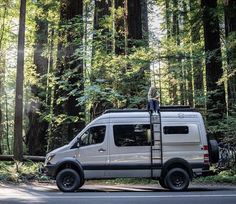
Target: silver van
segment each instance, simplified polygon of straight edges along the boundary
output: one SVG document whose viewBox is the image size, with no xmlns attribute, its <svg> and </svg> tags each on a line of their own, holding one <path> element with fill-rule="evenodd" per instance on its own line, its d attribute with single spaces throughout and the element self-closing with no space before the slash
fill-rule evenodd
<svg viewBox="0 0 236 204">
<path fill-rule="evenodd" d="M 157 179 L 162 187 L 175 191 L 179 191 L 186 190 L 191 180 L 195 176 L 200 176 L 209 172 L 210 164 L 218 161 L 218 152 L 217 143 L 208 141 L 203 119 L 200 113 L 195 110 L 188 107 L 175 106 L 160 107 L 160 112 L 156 114 L 152 114 L 145 110 L 109 110 L 94 120 L 89 124 L 68 144 L 52 151 L 47 154 L 44 167 L 46 174 L 56 180 L 57 185 L 60 190 L 66 192 L 71 192 L 76 190 L 83 185 L 85 180 L 94 179 L 119 178 L 129 177 Z"/>
</svg>

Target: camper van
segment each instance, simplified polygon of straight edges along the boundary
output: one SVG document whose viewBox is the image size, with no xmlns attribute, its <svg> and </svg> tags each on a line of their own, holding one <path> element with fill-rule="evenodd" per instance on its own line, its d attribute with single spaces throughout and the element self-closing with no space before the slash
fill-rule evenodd
<svg viewBox="0 0 236 204">
<path fill-rule="evenodd" d="M 147 178 L 159 180 L 160 185 L 165 188 L 175 191 L 182 191 L 187 189 L 192 178 L 196 176 L 201 176 L 209 172 L 210 164 L 218 162 L 218 150 L 217 141 L 208 141 L 203 119 L 200 113 L 190 107 L 180 106 L 163 106 L 158 113 L 151 113 L 146 110 L 108 110 L 89 124 L 68 144 L 52 151 L 48 153 L 45 160 L 44 169 L 46 174 L 55 180 L 59 189 L 64 192 L 71 192 L 76 190 L 84 184 L 85 180 L 94 179 L 129 178 Z"/>
</svg>

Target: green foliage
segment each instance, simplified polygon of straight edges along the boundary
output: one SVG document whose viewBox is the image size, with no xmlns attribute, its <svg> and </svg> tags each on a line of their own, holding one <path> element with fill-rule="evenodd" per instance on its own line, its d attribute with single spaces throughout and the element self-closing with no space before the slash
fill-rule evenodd
<svg viewBox="0 0 236 204">
<path fill-rule="evenodd" d="M 226 171 L 223 171 L 218 174 L 218 175 L 203 177 L 201 177 L 194 179 L 194 182 L 203 184 L 218 183 L 224 183 L 235 184 L 236 182 L 236 170 L 234 167 L 234 169 Z"/>
<path fill-rule="evenodd" d="M 39 173 L 39 169 L 42 164 L 43 163 L 37 163 L 29 162 L 23 163 L 7 162 L 0 162 L 0 182 L 11 182 L 16 183 L 21 182 L 40 181 L 47 181 L 50 179 L 49 178 L 44 176 L 43 174 Z"/>
<path fill-rule="evenodd" d="M 218 137 L 221 139 L 225 142 L 229 142 L 232 145 L 236 145 L 236 136 L 235 132 L 236 122 L 236 114 L 234 113 L 223 120 L 219 121 L 218 125 L 214 127 L 213 131 L 217 131 L 221 133 L 222 134 Z"/>
</svg>

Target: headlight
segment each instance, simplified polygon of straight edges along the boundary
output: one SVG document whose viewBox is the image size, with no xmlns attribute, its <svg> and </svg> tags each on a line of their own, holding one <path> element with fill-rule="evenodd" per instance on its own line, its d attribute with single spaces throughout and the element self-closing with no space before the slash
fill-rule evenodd
<svg viewBox="0 0 236 204">
<path fill-rule="evenodd" d="M 53 154 L 49 155 L 46 159 L 46 163 L 50 162 L 53 158 L 54 158 L 55 154 Z"/>
</svg>

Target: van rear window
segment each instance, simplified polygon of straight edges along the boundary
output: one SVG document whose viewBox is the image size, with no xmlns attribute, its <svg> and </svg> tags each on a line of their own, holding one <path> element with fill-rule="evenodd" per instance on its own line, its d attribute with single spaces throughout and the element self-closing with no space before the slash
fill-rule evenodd
<svg viewBox="0 0 236 204">
<path fill-rule="evenodd" d="M 164 126 L 164 134 L 187 134 L 189 133 L 189 129 L 188 126 Z"/>
</svg>

